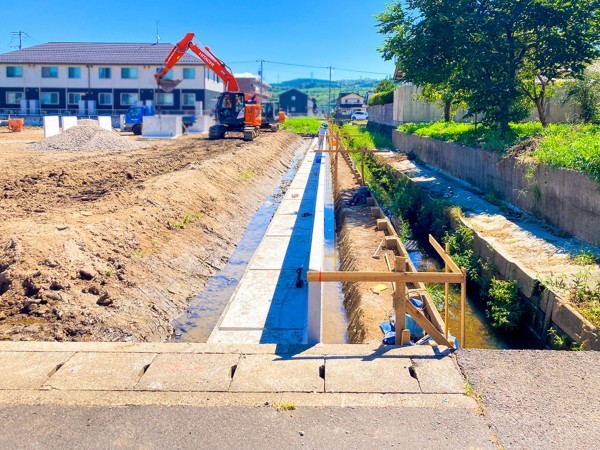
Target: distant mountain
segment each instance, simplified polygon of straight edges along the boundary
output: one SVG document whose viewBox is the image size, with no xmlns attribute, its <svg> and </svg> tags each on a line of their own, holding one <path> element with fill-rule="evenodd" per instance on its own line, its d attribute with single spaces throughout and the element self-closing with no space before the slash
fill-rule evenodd
<svg viewBox="0 0 600 450">
<path fill-rule="evenodd" d="M 329 89 L 330 85 L 329 80 L 305 78 L 296 79 L 272 84 L 272 90 L 274 98 L 278 98 L 279 94 L 293 88 L 298 89 L 316 99 L 318 109 L 325 108 L 330 97 L 330 93 Z M 345 80 L 331 81 L 331 106 L 333 106 L 340 92 L 355 92 L 365 97 L 370 90 L 371 92 L 380 80 L 374 79 L 365 79 Z"/>
</svg>

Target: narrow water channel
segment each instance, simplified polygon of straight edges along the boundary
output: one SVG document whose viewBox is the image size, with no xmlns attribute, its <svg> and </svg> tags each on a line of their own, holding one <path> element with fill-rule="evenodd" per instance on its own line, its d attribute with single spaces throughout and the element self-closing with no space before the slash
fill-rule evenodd
<svg viewBox="0 0 600 450">
<path fill-rule="evenodd" d="M 466 337 L 467 348 L 494 349 L 503 349 L 511 347 L 506 340 L 497 334 L 486 321 L 485 310 L 467 294 L 467 302 L 465 314 L 466 318 L 465 329 L 466 327 Z M 429 256 L 423 249 L 408 252 L 409 256 L 416 268 L 420 271 L 443 271 L 443 266 L 439 261 Z M 448 327 L 450 331 L 454 336 L 458 336 L 460 332 L 460 293 L 451 288 L 449 299 L 449 319 Z"/>
<path fill-rule="evenodd" d="M 175 331 L 174 340 L 178 342 L 206 342 L 228 303 L 244 273 L 249 262 L 260 243 L 283 197 L 284 191 L 293 179 L 306 152 L 308 144 L 304 144 L 298 150 L 291 168 L 283 176 L 279 186 L 263 203 L 259 209 L 252 217 L 243 235 L 224 268 L 208 280 L 205 290 L 192 298 L 185 312 L 172 323 Z"/>
</svg>

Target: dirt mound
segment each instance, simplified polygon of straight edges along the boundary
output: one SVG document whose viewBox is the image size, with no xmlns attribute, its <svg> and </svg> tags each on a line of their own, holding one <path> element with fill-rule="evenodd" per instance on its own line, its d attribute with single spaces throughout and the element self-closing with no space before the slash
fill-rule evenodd
<svg viewBox="0 0 600 450">
<path fill-rule="evenodd" d="M 41 151 L 99 151 L 103 150 L 114 151 L 134 150 L 143 147 L 140 143 L 128 139 L 113 131 L 106 130 L 98 126 L 97 122 L 93 120 L 85 119 L 78 121 L 78 125 L 67 130 L 59 134 L 28 145 L 26 149 Z"/>
<path fill-rule="evenodd" d="M 0 182 L 0 340 L 46 340 L 159 341 L 169 338 L 173 331 L 171 323 L 189 304 L 189 297 L 201 291 L 209 277 L 224 265 L 252 215 L 276 186 L 293 161 L 296 149 L 303 141 L 288 132 L 263 133 L 252 143 L 233 138 L 213 141 L 190 135 L 173 141 L 154 142 L 137 151 L 125 152 L 78 153 L 54 152 L 35 153 L 22 151 L 26 143 L 40 134 L 23 133 L 22 145 L 0 145 L 0 156 L 4 161 L 5 176 Z"/>
</svg>

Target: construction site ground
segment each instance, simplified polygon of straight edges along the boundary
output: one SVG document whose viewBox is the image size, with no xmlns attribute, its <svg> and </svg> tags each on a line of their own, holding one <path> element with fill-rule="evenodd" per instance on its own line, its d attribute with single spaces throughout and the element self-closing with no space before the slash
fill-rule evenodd
<svg viewBox="0 0 600 450">
<path fill-rule="evenodd" d="M 302 139 L 288 132 L 264 133 L 254 142 L 246 142 L 236 137 L 212 142 L 200 135 L 188 135 L 176 140 L 144 142 L 144 148 L 124 151 L 31 151 L 26 145 L 44 138 L 40 128 L 27 128 L 21 133 L 0 132 L 0 155 L 3 163 L 0 184 L 0 340 L 108 341 L 162 341 L 172 336 L 171 322 L 187 305 L 189 298 L 201 290 L 209 277 L 223 266 L 243 232 L 251 216 L 279 184 L 282 174 L 289 169 Z"/>
</svg>

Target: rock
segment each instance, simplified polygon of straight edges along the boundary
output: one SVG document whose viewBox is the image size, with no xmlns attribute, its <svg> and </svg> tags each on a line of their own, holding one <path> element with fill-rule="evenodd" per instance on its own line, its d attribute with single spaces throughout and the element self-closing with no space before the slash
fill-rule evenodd
<svg viewBox="0 0 600 450">
<path fill-rule="evenodd" d="M 51 268 L 54 268 L 59 266 L 59 262 L 56 260 L 48 258 L 46 258 L 43 262 L 43 264 Z"/>
<path fill-rule="evenodd" d="M 37 316 L 43 316 L 49 313 L 50 311 L 48 307 L 46 306 L 41 306 L 34 311 L 34 314 Z"/>
<path fill-rule="evenodd" d="M 96 303 L 101 306 L 108 306 L 112 304 L 113 302 L 114 301 L 110 298 L 110 294 L 108 292 L 104 292 L 98 299 Z"/>
<path fill-rule="evenodd" d="M 58 292 L 50 291 L 48 292 L 43 292 L 43 298 L 47 300 L 62 301 L 62 297 L 61 296 Z"/>
<path fill-rule="evenodd" d="M 56 229 L 59 231 L 62 231 L 68 229 L 68 226 L 66 225 L 56 225 Z"/>
<path fill-rule="evenodd" d="M 304 431 L 300 431 L 299 434 L 300 436 L 304 436 L 305 435 Z"/>
<path fill-rule="evenodd" d="M 71 286 L 69 282 L 63 279 L 52 278 L 49 288 L 54 291 L 62 291 L 69 290 Z"/>
<path fill-rule="evenodd" d="M 6 315 L 4 312 L 0 312 L 0 320 L 2 320 L 6 319 L 7 316 Z"/>
<path fill-rule="evenodd" d="M 84 280 L 91 280 L 95 278 L 98 274 L 92 266 L 87 265 L 81 268 L 80 268 L 78 273 L 80 278 Z"/>
<path fill-rule="evenodd" d="M 87 293 L 95 295 L 100 295 L 100 290 L 98 286 L 97 285 L 93 285 L 84 290 L 84 292 L 87 291 Z"/>
</svg>

